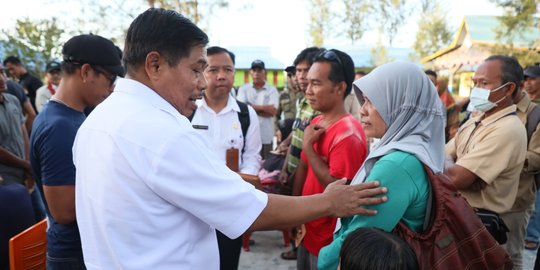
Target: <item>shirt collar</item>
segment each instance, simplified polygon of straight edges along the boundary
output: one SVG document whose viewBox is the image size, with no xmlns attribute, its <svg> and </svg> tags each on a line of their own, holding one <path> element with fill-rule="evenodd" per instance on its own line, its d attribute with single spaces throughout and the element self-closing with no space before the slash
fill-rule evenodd
<svg viewBox="0 0 540 270">
<path fill-rule="evenodd" d="M 253 89 L 258 90 L 265 90 L 267 85 L 267 83 L 265 80 L 263 86 L 259 89 L 255 88 L 254 84 L 252 82 L 251 85 L 253 88 Z"/>
<path fill-rule="evenodd" d="M 132 79 L 122 78 L 118 78 L 114 91 L 114 92 L 125 93 L 125 94 L 137 96 L 143 99 L 152 106 L 175 115 L 181 115 L 172 105 L 158 94 L 152 89 L 138 81 Z"/>
<path fill-rule="evenodd" d="M 508 115 L 509 114 L 515 113 L 516 111 L 517 106 L 516 105 L 512 105 L 505 108 L 486 118 L 481 121 L 482 125 L 484 125 L 486 126 L 491 124 Z"/>
<path fill-rule="evenodd" d="M 521 112 L 526 113 L 530 103 L 531 103 L 530 99 L 528 98 L 527 94 L 522 92 L 522 97 L 520 101 L 516 104 L 517 106 L 517 110 Z"/>
<path fill-rule="evenodd" d="M 228 95 L 228 99 L 227 104 L 219 113 L 216 114 L 221 114 L 226 113 L 230 111 L 240 112 L 240 109 L 235 99 L 230 95 Z M 196 102 L 199 108 L 203 108 L 209 112 L 215 113 L 208 105 L 206 101 L 205 97 L 204 97 Z"/>
</svg>

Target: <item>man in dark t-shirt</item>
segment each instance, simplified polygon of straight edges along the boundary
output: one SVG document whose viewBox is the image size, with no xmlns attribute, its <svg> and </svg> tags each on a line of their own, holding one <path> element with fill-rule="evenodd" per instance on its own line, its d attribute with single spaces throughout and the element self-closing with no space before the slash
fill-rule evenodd
<svg viewBox="0 0 540 270">
<path fill-rule="evenodd" d="M 2 270 L 9 269 L 9 240 L 14 236 L 28 228 L 35 223 L 31 200 L 27 190 L 23 185 L 15 184 L 5 184 L 0 174 L 0 206 L 0 221 L 0 269 Z"/>
<path fill-rule="evenodd" d="M 10 56 L 5 59 L 3 63 L 5 67 L 11 75 L 19 80 L 19 84 L 25 89 L 30 100 L 32 106 L 36 111 L 35 105 L 35 101 L 36 93 L 37 89 L 43 85 L 42 81 L 38 78 L 29 73 L 22 63 L 18 57 Z"/>
<path fill-rule="evenodd" d="M 35 120 L 30 140 L 30 160 L 33 174 L 38 188 L 44 195 L 44 201 L 49 222 L 49 228 L 47 232 L 47 270 L 69 269 L 73 270 L 86 269 L 84 263 L 79 232 L 75 214 L 75 168 L 72 157 L 72 148 L 75 137 L 80 126 L 85 119 L 84 108 L 91 106 L 95 106 L 105 99 L 112 91 L 117 76 L 124 75 L 120 60 L 120 53 L 111 41 L 96 35 L 81 35 L 72 38 L 63 46 L 62 79 L 58 89 L 45 106 Z"/>
</svg>

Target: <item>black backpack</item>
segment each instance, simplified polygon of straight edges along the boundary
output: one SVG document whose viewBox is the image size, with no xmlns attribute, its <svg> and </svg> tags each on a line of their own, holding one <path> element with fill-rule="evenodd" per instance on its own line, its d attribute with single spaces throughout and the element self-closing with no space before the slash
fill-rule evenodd
<svg viewBox="0 0 540 270">
<path fill-rule="evenodd" d="M 250 120 L 248 106 L 247 104 L 236 100 L 237 103 L 240 109 L 238 113 L 238 117 L 241 127 L 242 133 L 244 140 L 243 139 L 242 155 L 245 151 L 245 145 L 247 132 L 250 124 Z M 192 114 L 187 119 L 191 122 L 193 118 L 196 111 L 195 109 Z"/>
</svg>

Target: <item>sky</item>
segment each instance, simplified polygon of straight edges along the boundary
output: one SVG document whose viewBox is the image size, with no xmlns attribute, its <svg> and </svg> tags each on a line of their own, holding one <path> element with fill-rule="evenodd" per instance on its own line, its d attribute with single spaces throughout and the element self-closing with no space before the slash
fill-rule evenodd
<svg viewBox="0 0 540 270">
<path fill-rule="evenodd" d="M 250 46 L 270 47 L 273 56 L 285 63 L 290 63 L 298 52 L 310 44 L 307 30 L 309 19 L 307 0 L 229 0 L 229 6 L 214 13 L 208 25 L 203 27 L 209 29 L 210 45 L 216 45 L 225 47 Z M 66 18 L 76 18 L 85 14 L 80 14 L 80 1 L 26 0 L 19 0 L 15 1 L 3 1 L 2 6 L 3 11 L 0 17 L 0 29 L 12 28 L 17 18 L 28 17 L 34 19 L 42 19 L 56 16 Z M 464 15 L 499 15 L 503 12 L 488 0 L 441 0 L 442 4 L 446 11 L 451 28 L 456 30 Z M 417 17 L 407 18 L 407 24 L 402 27 L 394 41 L 394 47 L 412 47 L 417 29 Z M 365 34 L 360 42 L 354 45 L 372 45 L 377 39 L 377 31 L 372 31 Z M 330 48 L 334 45 L 347 45 L 344 40 L 334 38 L 328 41 L 325 47 Z M 129 4 L 141 3 L 143 0 L 123 0 Z M 110 18 L 112 22 L 116 18 Z M 140 10 L 144 10 L 144 5 Z"/>
</svg>

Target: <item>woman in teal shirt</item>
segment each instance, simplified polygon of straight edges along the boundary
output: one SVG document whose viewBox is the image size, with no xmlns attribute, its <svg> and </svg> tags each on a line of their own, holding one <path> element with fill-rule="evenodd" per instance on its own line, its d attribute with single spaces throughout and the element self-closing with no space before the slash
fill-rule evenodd
<svg viewBox="0 0 540 270">
<path fill-rule="evenodd" d="M 342 244 L 347 235 L 359 227 L 375 227 L 391 232 L 401 220 L 410 228 L 418 231 L 422 230 L 429 193 L 429 184 L 423 163 L 436 173 L 443 171 L 444 155 L 444 133 L 445 119 L 444 109 L 434 85 L 418 66 L 407 62 L 393 62 L 379 67 L 353 83 L 356 95 L 361 105 L 360 113 L 362 126 L 367 136 L 381 139 L 375 146 L 354 178 L 351 184 L 355 184 L 377 180 L 380 181 L 380 185 L 388 188 L 387 196 L 388 202 L 369 207 L 378 211 L 376 216 L 355 216 L 341 219 L 338 223 L 333 242 L 320 251 L 318 262 L 318 269 L 336 269 L 339 262 L 339 252 Z"/>
</svg>

